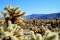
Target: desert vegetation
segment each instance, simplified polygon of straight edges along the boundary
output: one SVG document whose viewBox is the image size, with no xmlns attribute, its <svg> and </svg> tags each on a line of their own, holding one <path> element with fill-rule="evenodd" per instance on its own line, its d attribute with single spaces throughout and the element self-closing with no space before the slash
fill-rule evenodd
<svg viewBox="0 0 60 40">
<path fill-rule="evenodd" d="M 60 40 L 60 19 L 50 19 L 52 20 L 47 19 L 43 19 L 39 20 L 37 19 L 27 20 L 21 17 L 22 16 L 26 13 L 24 12 L 23 12 L 18 8 L 20 7 L 14 7 L 8 6 L 3 9 L 6 11 L 2 12 L 4 17 L 4 19 L 2 20 L 0 20 L 0 40 Z"/>
</svg>

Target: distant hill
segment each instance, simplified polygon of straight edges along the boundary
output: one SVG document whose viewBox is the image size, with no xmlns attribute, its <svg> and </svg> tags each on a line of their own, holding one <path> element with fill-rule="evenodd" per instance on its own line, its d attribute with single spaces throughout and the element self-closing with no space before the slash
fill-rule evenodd
<svg viewBox="0 0 60 40">
<path fill-rule="evenodd" d="M 24 18 L 29 19 L 56 19 L 60 18 L 60 13 L 54 13 L 50 14 L 36 14 L 28 15 Z"/>
</svg>

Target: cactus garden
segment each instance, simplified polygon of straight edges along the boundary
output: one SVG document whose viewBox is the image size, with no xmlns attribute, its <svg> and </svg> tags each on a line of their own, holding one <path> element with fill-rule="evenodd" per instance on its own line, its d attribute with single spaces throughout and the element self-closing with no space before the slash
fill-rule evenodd
<svg viewBox="0 0 60 40">
<path fill-rule="evenodd" d="M 40 20 L 35 20 L 37 19 L 29 20 L 29 21 L 26 19 L 24 19 L 24 14 L 27 14 L 20 9 L 18 8 L 20 7 L 5 6 L 7 7 L 5 7 L 3 12 L 0 12 L 3 14 L 4 18 L 3 20 L 0 20 L 0 40 L 60 40 L 60 19 L 56 20 L 57 19 L 51 20 L 47 20 L 49 19 L 46 20 L 42 20 L 44 19 Z M 22 18 L 22 16 L 23 16 L 23 17 Z"/>
</svg>

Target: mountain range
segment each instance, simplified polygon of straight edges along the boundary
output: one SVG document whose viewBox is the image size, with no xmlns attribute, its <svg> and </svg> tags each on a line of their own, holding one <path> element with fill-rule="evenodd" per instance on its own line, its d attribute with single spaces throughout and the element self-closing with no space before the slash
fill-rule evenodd
<svg viewBox="0 0 60 40">
<path fill-rule="evenodd" d="M 34 14 L 25 16 L 26 19 L 59 19 L 60 17 L 60 13 L 52 13 L 50 14 Z"/>
</svg>

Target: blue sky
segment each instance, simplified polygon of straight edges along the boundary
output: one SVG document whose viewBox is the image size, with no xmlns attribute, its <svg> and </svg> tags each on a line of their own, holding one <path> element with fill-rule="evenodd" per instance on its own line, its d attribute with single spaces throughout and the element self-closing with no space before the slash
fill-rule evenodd
<svg viewBox="0 0 60 40">
<path fill-rule="evenodd" d="M 26 15 L 37 14 L 48 14 L 53 13 L 60 12 L 60 0 L 0 0 L 0 11 L 2 11 L 5 6 L 8 5 L 17 6 L 21 8 L 22 10 L 26 12 Z"/>
</svg>

